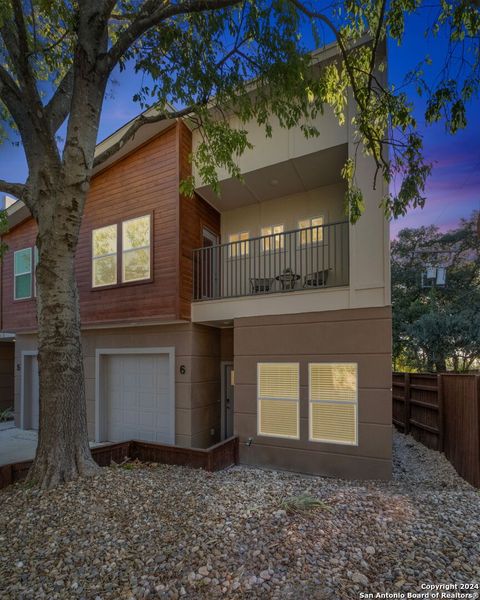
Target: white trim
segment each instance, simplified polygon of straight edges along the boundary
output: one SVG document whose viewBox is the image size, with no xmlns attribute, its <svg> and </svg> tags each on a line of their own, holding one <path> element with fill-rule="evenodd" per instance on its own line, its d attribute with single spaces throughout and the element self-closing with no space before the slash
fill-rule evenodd
<svg viewBox="0 0 480 600">
<path fill-rule="evenodd" d="M 308 365 L 308 441 L 316 443 L 325 443 L 339 445 L 344 445 L 354 447 L 359 447 L 359 422 L 358 383 L 358 363 L 351 361 L 328 361 L 320 362 L 316 362 L 310 362 Z M 355 365 L 356 387 L 356 396 L 354 401 L 322 400 L 312 400 L 311 395 L 311 366 L 321 364 L 331 365 L 335 364 Z M 322 439 L 317 438 L 313 438 L 312 433 L 313 420 L 312 417 L 312 405 L 315 404 L 353 405 L 355 408 L 355 443 Z"/>
<path fill-rule="evenodd" d="M 213 232 L 207 227 L 203 225 L 202 232 L 202 237 L 203 237 L 211 241 L 213 244 L 215 246 L 219 244 L 219 236 Z"/>
<path fill-rule="evenodd" d="M 96 349 L 95 360 L 95 441 L 99 443 L 103 441 L 106 421 L 104 413 L 105 408 L 101 394 L 101 360 L 102 356 L 115 355 L 147 354 L 165 354 L 169 356 L 169 378 L 170 400 L 170 431 L 171 439 L 168 443 L 175 444 L 175 347 L 137 347 L 133 348 L 102 348 Z"/>
<path fill-rule="evenodd" d="M 32 357 L 34 356 L 38 356 L 38 350 L 31 350 L 27 351 L 21 351 L 21 360 L 20 383 L 20 429 L 24 429 L 25 423 L 25 358 L 28 356 Z"/>
<path fill-rule="evenodd" d="M 221 439 L 224 440 L 225 438 L 225 419 L 226 415 L 225 398 L 226 387 L 225 374 L 225 366 L 231 365 L 233 370 L 234 363 L 233 360 L 229 360 L 220 362 L 221 398 Z"/>
</svg>

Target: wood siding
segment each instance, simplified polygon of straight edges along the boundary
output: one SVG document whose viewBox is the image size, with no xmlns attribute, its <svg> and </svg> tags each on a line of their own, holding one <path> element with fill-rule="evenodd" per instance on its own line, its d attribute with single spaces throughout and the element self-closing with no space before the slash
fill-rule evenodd
<svg viewBox="0 0 480 600">
<path fill-rule="evenodd" d="M 35 244 L 37 229 L 35 221 L 32 218 L 19 225 L 9 233 L 5 234 L 2 238 L 9 248 L 3 257 L 2 264 L 1 300 L 2 306 L 1 312 L 2 316 L 1 329 L 15 333 L 17 331 L 25 330 L 36 326 L 36 302 L 33 298 L 14 301 L 14 252 L 27 247 L 33 247 Z"/>
<path fill-rule="evenodd" d="M 98 324 L 120 324 L 128 322 L 172 321 L 180 319 L 190 320 L 190 307 L 192 284 L 192 250 L 201 246 L 201 232 L 204 225 L 219 233 L 220 215 L 199 197 L 179 197 L 179 181 L 190 173 L 191 133 L 184 124 L 173 126 L 95 176 L 87 199 L 76 257 L 76 269 L 80 300 L 82 325 L 86 327 Z M 92 229 L 118 223 L 120 235 L 122 221 L 147 214 L 152 214 L 152 280 L 100 289 L 92 289 Z M 16 227 L 3 237 L 9 248 L 4 258 L 2 273 L 2 329 L 17 332 L 35 331 L 36 327 L 36 303 L 34 299 L 13 301 L 13 251 L 35 245 L 36 225 L 32 218 Z"/>
<path fill-rule="evenodd" d="M 220 214 L 199 196 L 190 197 L 180 196 L 180 221 L 181 225 L 180 246 L 180 274 L 179 311 L 180 319 L 191 319 L 190 309 L 193 287 L 193 263 L 192 258 L 193 250 L 202 247 L 202 236 L 203 228 L 207 228 L 220 238 Z M 192 136 L 190 130 L 182 123 L 179 132 L 180 179 L 184 179 L 191 175 L 191 166 L 190 159 Z"/>
</svg>

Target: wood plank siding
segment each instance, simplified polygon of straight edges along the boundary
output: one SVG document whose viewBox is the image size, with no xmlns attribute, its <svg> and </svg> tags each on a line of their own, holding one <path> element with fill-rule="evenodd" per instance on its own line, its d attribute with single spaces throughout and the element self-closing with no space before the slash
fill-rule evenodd
<svg viewBox="0 0 480 600">
<path fill-rule="evenodd" d="M 179 314 L 181 319 L 190 319 L 190 309 L 193 287 L 193 271 L 192 254 L 193 250 L 202 246 L 202 232 L 205 227 L 220 237 L 220 214 L 199 196 L 190 197 L 180 196 L 180 273 Z M 182 123 L 179 130 L 180 179 L 184 179 L 191 175 L 191 169 L 190 156 L 192 144 L 192 135 L 189 129 Z"/>
<path fill-rule="evenodd" d="M 82 325 L 86 327 L 97 324 L 119 324 L 127 322 L 171 321 L 190 318 L 190 309 L 192 270 L 192 249 L 201 246 L 201 234 L 203 222 L 218 233 L 220 219 L 217 212 L 197 196 L 191 198 L 179 197 L 179 180 L 190 173 L 191 133 L 183 123 L 177 123 L 93 177 L 82 224 L 76 258 L 76 270 L 80 299 Z M 100 289 L 92 289 L 92 229 L 118 223 L 120 233 L 122 220 L 152 214 L 152 280 Z M 5 255 L 2 273 L 2 329 L 17 332 L 31 331 L 36 329 L 35 299 L 13 301 L 13 251 L 35 245 L 36 226 L 32 218 L 11 230 L 3 238 L 10 248 Z"/>
</svg>

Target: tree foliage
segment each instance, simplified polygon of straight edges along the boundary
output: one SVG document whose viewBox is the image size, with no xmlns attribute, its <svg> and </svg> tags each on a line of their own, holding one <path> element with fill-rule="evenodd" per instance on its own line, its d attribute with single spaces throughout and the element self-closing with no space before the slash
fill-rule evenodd
<svg viewBox="0 0 480 600">
<path fill-rule="evenodd" d="M 204 181 L 218 190 L 217 167 L 222 167 L 238 178 L 237 157 L 250 145 L 244 124 L 251 119 L 263 125 L 268 136 L 275 117 L 285 128 L 300 124 L 307 136 L 322 134 L 307 122 L 330 105 L 341 123 L 345 123 L 348 94 L 354 97 L 359 110 L 353 118 L 359 150 L 371 155 L 377 166 L 377 176 L 401 185 L 392 186 L 382 202 L 387 216 L 402 216 L 409 207 L 423 206 L 425 183 L 432 166 L 424 159 L 422 139 L 413 111 L 414 98 L 406 94 L 405 87 L 389 85 L 382 75 L 386 67 L 380 53 L 387 39 L 402 45 L 408 16 L 423 9 L 421 0 L 350 0 L 332 3 L 294 0 L 242 1 L 228 0 L 160 2 L 156 0 L 104 0 L 96 3 L 71 1 L 7 0 L 0 6 L 0 124 L 3 136 L 13 127 L 18 130 L 25 148 L 26 112 L 13 105 L 25 99 L 36 104 L 37 125 L 46 117 L 54 117 L 50 124 L 52 152 L 62 152 L 53 142 L 60 126 L 69 116 L 69 100 L 73 92 L 74 58 L 80 44 L 79 25 L 83 17 L 100 27 L 95 36 L 105 36 L 105 46 L 96 58 L 96 69 L 103 69 L 108 80 L 117 65 L 144 73 L 146 82 L 134 96 L 141 108 L 156 107 L 145 123 L 187 113 L 201 130 L 203 140 L 193 158 Z M 466 126 L 466 104 L 478 92 L 480 22 L 479 7 L 469 0 L 456 0 L 452 3 L 440 2 L 435 17 L 426 27 L 433 44 L 441 36 L 449 38 L 449 52 L 444 64 L 436 65 L 438 76 L 433 87 L 425 75 L 431 61 L 426 55 L 416 68 L 404 82 L 426 97 L 426 122 L 444 120 L 447 130 L 452 133 Z M 342 172 L 348 183 L 347 201 L 352 222 L 359 218 L 363 209 L 362 191 L 356 183 L 354 159 L 349 159 Z M 319 48 L 334 39 L 342 55 L 316 71 L 311 69 L 307 42 L 312 37 Z M 3 182 L 2 189 L 19 195 L 21 188 Z M 192 192 L 195 182 L 190 180 L 183 183 L 184 191 Z M 138 122 L 124 137 L 122 144 L 140 127 Z M 226 117 L 233 113 L 239 116 L 235 127 Z"/>
<path fill-rule="evenodd" d="M 480 315 L 478 309 L 480 305 L 480 241 L 478 233 L 478 212 L 474 212 L 469 219 L 463 220 L 458 228 L 443 233 L 433 226 L 402 230 L 392 245 L 393 354 L 395 368 L 435 371 L 451 370 L 462 371 L 480 367 Z M 422 275 L 428 266 L 447 266 L 446 286 L 422 287 Z"/>
</svg>

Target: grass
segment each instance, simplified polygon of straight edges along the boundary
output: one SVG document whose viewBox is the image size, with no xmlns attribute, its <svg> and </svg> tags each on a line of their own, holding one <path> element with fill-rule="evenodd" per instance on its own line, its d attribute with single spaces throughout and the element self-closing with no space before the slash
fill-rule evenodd
<svg viewBox="0 0 480 600">
<path fill-rule="evenodd" d="M 8 409 L 0 410 L 0 422 L 5 422 L 13 419 L 13 409 L 11 408 L 6 408 Z"/>
<path fill-rule="evenodd" d="M 331 507 L 321 500 L 309 494 L 306 493 L 294 496 L 284 499 L 279 507 L 291 515 L 296 514 L 303 514 L 316 509 L 331 510 Z"/>
</svg>

